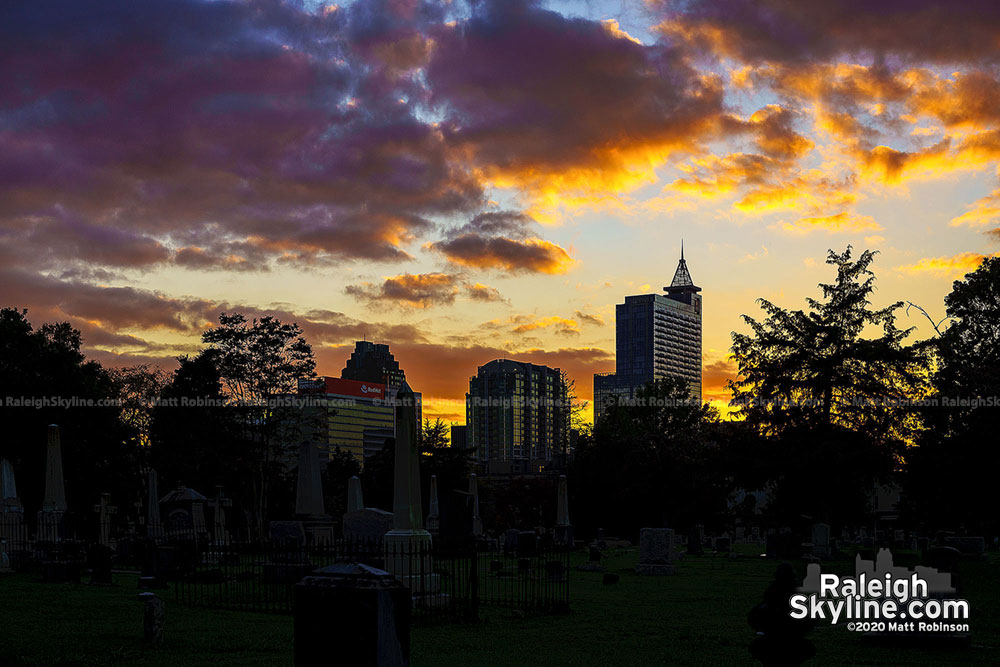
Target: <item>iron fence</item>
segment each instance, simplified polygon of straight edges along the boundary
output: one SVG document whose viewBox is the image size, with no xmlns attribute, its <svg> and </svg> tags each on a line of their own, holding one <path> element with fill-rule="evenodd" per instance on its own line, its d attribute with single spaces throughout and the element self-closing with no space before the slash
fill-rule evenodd
<svg viewBox="0 0 1000 667">
<path fill-rule="evenodd" d="M 57 562 L 74 564 L 78 570 L 91 568 L 95 543 L 105 546 L 110 559 L 109 569 L 139 571 L 143 585 L 170 587 L 175 600 L 181 604 L 255 612 L 292 613 L 295 583 L 320 568 L 339 563 L 360 563 L 391 572 L 412 591 L 414 622 L 477 621 L 481 604 L 548 613 L 569 610 L 570 547 L 540 540 L 521 543 L 521 548 L 504 548 L 495 540 L 440 540 L 431 544 L 336 537 L 313 544 L 299 538 L 256 540 L 234 538 L 231 534 L 204 530 L 199 527 L 148 526 L 115 535 L 106 530 L 96 530 L 82 538 L 64 522 L 35 522 L 31 531 L 25 522 L 0 515 L 0 561 L 17 570 Z"/>
</svg>

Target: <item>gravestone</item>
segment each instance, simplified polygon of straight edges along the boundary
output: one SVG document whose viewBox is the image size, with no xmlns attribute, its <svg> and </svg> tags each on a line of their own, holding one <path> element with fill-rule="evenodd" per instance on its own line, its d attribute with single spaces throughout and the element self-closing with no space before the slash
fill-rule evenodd
<svg viewBox="0 0 1000 667">
<path fill-rule="evenodd" d="M 375 508 L 363 508 L 355 511 L 345 513 L 343 517 L 342 530 L 343 535 L 346 539 L 365 542 L 381 542 L 387 532 L 391 531 L 393 527 L 393 513 Z"/>
<path fill-rule="evenodd" d="M 503 536 L 503 550 L 505 555 L 510 556 L 516 555 L 518 546 L 518 539 L 521 532 L 514 528 L 506 530 Z"/>
<path fill-rule="evenodd" d="M 164 515 L 165 535 L 172 540 L 196 540 L 207 539 L 208 535 L 205 511 L 207 501 L 206 497 L 194 490 L 181 485 L 159 500 L 160 509 Z"/>
<path fill-rule="evenodd" d="M 732 543 L 731 538 L 726 536 L 722 536 L 715 539 L 715 548 L 716 552 L 721 553 L 731 553 L 731 548 Z"/>
<path fill-rule="evenodd" d="M 324 507 L 320 464 L 318 447 L 313 442 L 303 441 L 299 448 L 298 470 L 296 494 L 296 519 L 302 523 L 306 531 L 308 542 L 312 544 L 331 543 L 334 537 L 334 527 L 332 519 L 325 511 Z"/>
<path fill-rule="evenodd" d="M 159 502 L 158 479 L 156 469 L 149 468 L 147 483 L 146 531 L 146 537 L 156 543 L 160 543 L 164 540 L 165 532 L 161 519 Z"/>
<path fill-rule="evenodd" d="M 426 521 L 426 529 L 431 533 L 432 537 L 438 535 L 441 527 L 440 510 L 438 494 L 437 476 L 431 474 L 429 492 L 429 509 Z"/>
<path fill-rule="evenodd" d="M 102 493 L 100 497 L 100 502 L 93 507 L 93 511 L 98 514 L 98 544 L 110 547 L 111 516 L 117 513 L 117 507 L 110 505 L 110 493 Z"/>
<path fill-rule="evenodd" d="M 958 550 L 962 555 L 981 556 L 985 554 L 985 538 L 980 536 L 971 537 L 967 536 L 949 536 L 942 539 L 943 546 L 952 547 Z"/>
<path fill-rule="evenodd" d="M 477 477 L 475 473 L 471 473 L 469 480 L 469 493 L 471 497 L 472 507 L 472 536 L 475 538 L 481 537 L 483 533 L 483 527 L 482 520 L 479 513 L 479 501 Z"/>
<path fill-rule="evenodd" d="M 41 510 L 38 514 L 38 540 L 45 542 L 59 542 L 63 537 L 63 519 L 67 509 L 62 462 L 60 433 L 58 425 L 51 424 L 48 428 L 44 498 Z"/>
<path fill-rule="evenodd" d="M 143 592 L 138 595 L 139 601 L 143 602 L 143 619 L 144 639 L 148 644 L 159 645 L 163 642 L 165 626 L 165 602 L 152 592 Z"/>
<path fill-rule="evenodd" d="M 213 510 L 213 538 L 216 545 L 225 545 L 229 543 L 230 537 L 226 527 L 226 516 L 225 512 L 226 508 L 232 506 L 232 500 L 225 497 L 223 485 L 216 485 L 216 496 L 214 500 L 208 502 L 208 506 Z"/>
<path fill-rule="evenodd" d="M 820 558 L 829 558 L 831 554 L 830 549 L 830 526 L 823 523 L 817 523 L 812 525 L 812 534 L 813 556 Z"/>
<path fill-rule="evenodd" d="M 397 405 L 395 411 L 395 427 L 393 528 L 385 534 L 383 539 L 386 569 L 415 594 L 436 594 L 440 589 L 440 575 L 434 573 L 431 555 L 432 537 L 424 527 L 419 465 L 419 454 L 415 426 L 418 422 L 416 415 L 416 397 L 405 380 L 397 393 Z"/>
<path fill-rule="evenodd" d="M 589 546 L 589 552 L 588 561 L 580 564 L 577 568 L 582 571 L 601 572 L 605 571 L 607 569 L 600 563 L 604 555 L 595 543 Z"/>
<path fill-rule="evenodd" d="M 567 479 L 565 475 L 560 475 L 558 480 L 557 501 L 557 513 L 555 527 L 553 536 L 556 544 L 563 546 L 573 546 L 573 531 L 570 522 L 568 507 L 568 492 Z"/>
<path fill-rule="evenodd" d="M 696 525 L 690 530 L 688 538 L 687 553 L 690 555 L 700 555 L 703 553 L 704 529 L 702 525 Z"/>
<path fill-rule="evenodd" d="M 92 544 L 87 550 L 87 566 L 91 572 L 91 578 L 90 583 L 96 585 L 112 585 L 112 552 L 111 547 L 105 544 Z"/>
<path fill-rule="evenodd" d="M 640 546 L 639 563 L 636 569 L 636 574 L 645 575 L 669 575 L 674 573 L 674 562 L 676 558 L 674 547 L 674 530 L 665 528 L 643 528 L 640 532 Z"/>
<path fill-rule="evenodd" d="M 12 550 L 25 548 L 26 537 L 24 530 L 24 509 L 17 493 L 13 468 L 12 464 L 7 459 L 0 459 L 0 540 L 6 540 L 7 546 L 8 559 Z"/>
<path fill-rule="evenodd" d="M 268 561 L 264 564 L 262 573 L 264 580 L 270 583 L 290 584 L 298 581 L 309 573 L 312 568 L 306 556 L 305 547 L 307 540 L 306 531 L 301 521 L 271 521 L 268 525 L 268 535 L 271 548 Z"/>
<path fill-rule="evenodd" d="M 299 550 L 305 546 L 306 542 L 306 533 L 301 521 L 272 521 L 268 523 L 268 537 L 271 544 L 278 549 Z"/>
<path fill-rule="evenodd" d="M 364 504 L 362 490 L 361 481 L 358 476 L 352 476 L 348 482 L 348 489 L 347 512 L 353 512 L 364 508 Z"/>
<path fill-rule="evenodd" d="M 11 561 L 8 551 L 7 540 L 4 538 L 0 537 L 0 574 L 4 574 L 12 572 Z"/>
<path fill-rule="evenodd" d="M 318 569 L 298 583 L 294 590 L 294 664 L 298 667 L 329 664 L 336 662 L 364 667 L 404 667 L 409 665 L 411 592 L 388 572 L 357 563 L 346 563 Z M 331 660 L 331 648 L 342 658 Z"/>
</svg>

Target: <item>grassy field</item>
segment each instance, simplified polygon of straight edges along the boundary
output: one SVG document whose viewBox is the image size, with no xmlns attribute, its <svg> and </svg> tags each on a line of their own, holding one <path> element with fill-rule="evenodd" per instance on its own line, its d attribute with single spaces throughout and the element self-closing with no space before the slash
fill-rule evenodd
<svg viewBox="0 0 1000 667">
<path fill-rule="evenodd" d="M 508 610 L 483 609 L 481 624 L 414 628 L 412 658 L 413 665 L 607 665 L 753 665 L 746 648 L 752 634 L 746 623 L 747 612 L 759 599 L 774 570 L 775 563 L 746 555 L 740 558 L 704 557 L 684 559 L 674 577 L 638 577 L 631 573 L 636 560 L 636 551 L 623 551 L 608 558 L 609 571 L 621 573 L 619 585 L 603 586 L 600 573 L 572 572 L 571 613 L 558 616 L 521 616 Z M 0 665 L 291 665 L 292 618 L 284 616 L 196 609 L 174 604 L 169 590 L 164 596 L 168 604 L 166 643 L 157 649 L 144 646 L 141 637 L 141 605 L 136 599 L 135 577 L 115 574 L 117 587 L 39 584 L 30 576 L 18 574 L 0 577 Z M 1000 564 L 994 554 L 992 562 L 963 563 L 963 577 L 971 607 L 972 646 L 963 649 L 900 645 L 874 645 L 842 627 L 819 626 L 810 636 L 818 652 L 809 665 L 883 665 L 1000 664 Z M 835 565 L 842 573 L 853 570 L 851 562 Z"/>
</svg>

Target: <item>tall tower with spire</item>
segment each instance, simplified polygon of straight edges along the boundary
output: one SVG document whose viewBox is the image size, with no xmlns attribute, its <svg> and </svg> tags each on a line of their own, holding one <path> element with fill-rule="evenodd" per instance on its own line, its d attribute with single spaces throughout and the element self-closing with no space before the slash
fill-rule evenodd
<svg viewBox="0 0 1000 667">
<path fill-rule="evenodd" d="M 595 420 L 600 420 L 609 404 L 633 397 L 639 388 L 654 380 L 669 376 L 677 377 L 687 381 L 692 398 L 700 401 L 702 396 L 702 303 L 701 288 L 695 285 L 685 259 L 682 241 L 680 258 L 671 283 L 663 288 L 665 294 L 649 294 L 626 296 L 625 303 L 616 305 L 616 372 L 612 374 L 596 374 L 594 380 Z"/>
</svg>

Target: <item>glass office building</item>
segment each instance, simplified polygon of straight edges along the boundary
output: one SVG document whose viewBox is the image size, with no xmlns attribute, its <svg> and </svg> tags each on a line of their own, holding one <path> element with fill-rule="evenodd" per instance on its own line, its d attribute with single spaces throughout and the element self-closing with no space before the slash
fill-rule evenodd
<svg viewBox="0 0 1000 667">
<path fill-rule="evenodd" d="M 546 467 L 555 455 L 566 450 L 569 439 L 570 415 L 565 381 L 559 369 L 506 359 L 492 361 L 478 368 L 477 376 L 471 378 L 467 400 L 467 446 L 476 448 L 476 456 L 486 473 L 519 473 L 538 472 Z"/>
<path fill-rule="evenodd" d="M 682 248 L 681 256 L 671 284 L 663 289 L 667 294 L 650 294 L 627 296 L 624 303 L 616 305 L 616 372 L 594 375 L 594 399 L 595 421 L 602 418 L 608 405 L 626 397 L 633 397 L 637 389 L 655 379 L 672 376 L 686 380 L 692 397 L 700 401 L 702 394 L 702 305 L 701 288 L 694 285 L 687 267 Z"/>
</svg>

